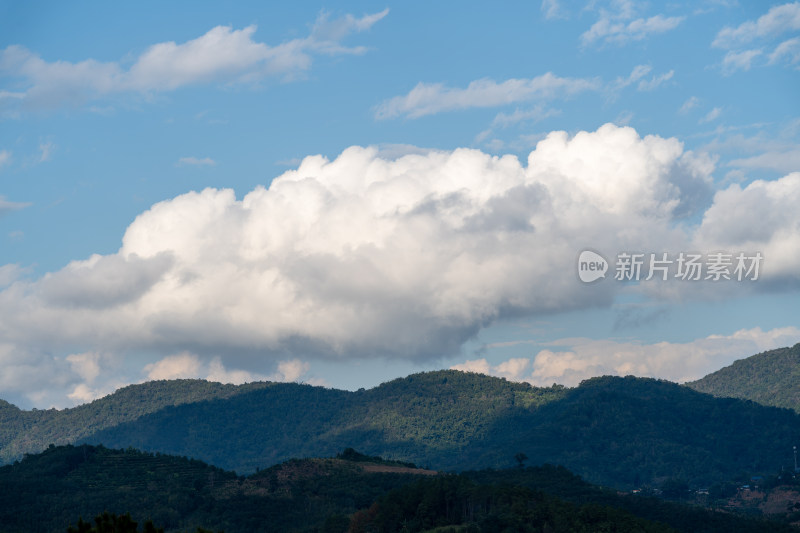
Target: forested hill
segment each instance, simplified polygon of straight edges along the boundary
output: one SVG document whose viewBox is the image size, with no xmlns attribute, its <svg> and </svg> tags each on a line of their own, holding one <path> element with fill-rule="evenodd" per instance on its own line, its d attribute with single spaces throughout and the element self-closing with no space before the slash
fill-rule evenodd
<svg viewBox="0 0 800 533">
<path fill-rule="evenodd" d="M 326 455 L 348 446 L 351 430 L 358 434 L 353 438 L 384 441 L 383 429 L 391 435 L 417 434 L 418 438 L 438 433 L 444 441 L 431 443 L 434 447 L 449 446 L 454 442 L 464 447 L 473 439 L 480 439 L 495 418 L 515 405 L 530 407 L 564 395 L 564 387 L 540 389 L 491 377 L 454 371 L 444 371 L 415 375 L 390 381 L 374 389 L 353 392 L 289 383 L 253 383 L 237 386 L 197 380 L 154 381 L 125 387 L 110 395 L 73 409 L 24 411 L 0 399 L 0 463 L 8 463 L 26 454 L 42 451 L 50 444 L 69 444 L 100 433 L 105 441 L 115 435 L 126 441 L 123 447 L 153 443 L 159 439 L 170 442 L 167 448 L 181 455 L 192 455 L 210 460 L 232 454 L 243 458 L 228 466 L 246 472 L 295 456 Z M 340 436 L 338 440 L 321 452 L 302 447 L 304 435 L 318 437 L 328 430 Z M 217 453 L 194 455 L 174 438 L 175 428 L 182 428 L 184 440 L 217 449 Z M 268 445 L 256 444 L 254 449 L 242 449 L 242 443 L 260 439 L 265 432 L 276 436 L 282 433 L 285 437 L 274 450 Z M 236 433 L 224 433 L 220 430 L 233 423 Z M 229 418 L 254 422 L 251 428 Z M 141 432 L 132 439 L 124 436 L 130 430 Z M 365 418 L 370 429 L 364 431 Z"/>
<path fill-rule="evenodd" d="M 279 384 L 226 399 L 167 408 L 134 421 L 110 428 L 86 438 L 85 442 L 117 447 L 133 446 L 137 448 L 194 457 L 244 474 L 293 457 L 327 456 L 349 446 L 376 455 L 449 469 L 469 468 L 475 465 L 476 450 L 484 451 L 496 447 L 497 427 L 516 414 L 532 412 L 540 405 L 563 397 L 567 389 L 562 387 L 540 388 L 477 374 L 454 371 L 438 371 L 412 375 L 383 384 L 373 389 L 351 392 L 297 384 Z M 503 446 L 486 464 L 509 466 L 516 451 Z"/>
<path fill-rule="evenodd" d="M 568 531 L 581 532 L 614 531 L 710 533 L 794 531 L 789 525 L 696 508 L 642 496 L 626 495 L 590 485 L 563 468 L 548 466 L 470 472 L 459 475 L 439 474 L 363 455 L 349 448 L 334 458 L 294 459 L 244 477 L 192 459 L 91 446 L 55 446 L 0 469 L 0 531 L 11 533 L 65 533 L 67 526 L 108 511 L 113 516 L 129 513 L 135 521 L 150 520 L 168 532 L 209 530 L 233 533 L 257 531 L 272 532 L 295 532 L 432 531 Z"/>
<path fill-rule="evenodd" d="M 790 464 L 792 446 L 800 440 L 800 417 L 792 412 L 729 398 L 715 398 L 670 382 L 636 378 L 594 378 L 573 389 L 539 388 L 475 374 L 444 371 L 412 375 L 369 390 L 352 393 L 294 384 L 269 387 L 221 400 L 171 407 L 87 437 L 86 442 L 188 455 L 243 474 L 292 457 L 328 456 L 348 446 L 373 454 L 448 471 L 513 465 L 515 454 L 524 453 L 532 464 L 562 464 L 594 483 L 626 488 L 641 484 L 657 484 L 669 477 L 684 479 L 696 487 L 737 478 L 743 474 L 771 474 Z"/>
<path fill-rule="evenodd" d="M 0 531 L 27 533 L 64 532 L 80 518 L 89 520 L 105 511 L 118 515 L 129 513 L 140 520 L 148 519 L 169 531 L 196 531 L 199 526 L 232 533 L 258 531 L 318 531 L 330 515 L 336 515 L 340 524 L 345 516 L 371 504 L 373 500 L 386 491 L 430 473 L 363 456 L 351 450 L 350 459 L 320 459 L 294 460 L 262 471 L 246 478 L 196 460 L 160 454 L 143 453 L 133 449 L 119 450 L 90 446 L 53 446 L 41 453 L 26 456 L 22 461 L 0 468 Z"/>
<path fill-rule="evenodd" d="M 229 398 L 237 394 L 267 387 L 270 383 L 253 383 L 240 386 L 228 385 L 200 380 L 184 380 L 155 381 L 123 387 L 112 394 L 84 405 L 59 411 L 55 409 L 24 411 L 0 399 L 0 465 L 21 457 L 23 453 L 39 452 L 50 444 L 68 444 L 106 428 L 137 419 L 142 416 L 170 406 L 219 398 Z"/>
<path fill-rule="evenodd" d="M 530 464 L 562 464 L 591 482 L 628 489 L 640 484 L 658 485 L 669 477 L 680 478 L 696 488 L 749 475 L 773 474 L 791 463 L 791 447 L 800 441 L 800 416 L 790 411 L 730 398 L 716 398 L 673 383 L 651 379 L 606 377 L 591 379 L 572 389 L 562 387 L 540 388 L 477 374 L 454 371 L 439 371 L 411 375 L 370 389 L 353 392 L 296 384 L 256 384 L 239 388 L 207 384 L 218 398 L 193 402 L 188 393 L 163 396 L 148 406 L 148 387 L 196 390 L 203 382 L 164 382 L 135 386 L 76 410 L 25 412 L 8 405 L 0 408 L 0 416 L 15 421 L 16 433 L 3 423 L 5 443 L 47 446 L 41 435 L 52 436 L 51 442 L 74 441 L 192 457 L 244 475 L 294 457 L 330 456 L 350 446 L 366 453 L 451 471 L 491 467 L 506 468 L 515 464 L 515 455 L 526 454 Z M 128 421 L 98 423 L 102 405 Z M 89 431 L 80 414 L 95 424 L 96 431 Z M 179 396 L 185 403 L 163 407 L 167 397 L 176 404 Z M 47 423 L 30 422 L 44 413 Z M 6 458 L 15 451 L 6 446 Z"/>
<path fill-rule="evenodd" d="M 764 352 L 735 362 L 731 365 L 706 376 L 700 380 L 685 384 L 693 389 L 720 397 L 730 397 L 746 399 L 765 405 L 788 408 L 800 413 L 800 342 L 792 347 L 781 348 Z"/>
</svg>

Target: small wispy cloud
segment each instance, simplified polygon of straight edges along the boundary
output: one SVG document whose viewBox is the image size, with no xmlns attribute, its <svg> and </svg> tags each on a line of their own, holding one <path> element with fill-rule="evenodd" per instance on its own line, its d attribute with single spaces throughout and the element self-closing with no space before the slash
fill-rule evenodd
<svg viewBox="0 0 800 533">
<path fill-rule="evenodd" d="M 775 49 L 769 56 L 769 64 L 776 64 L 785 61 L 791 65 L 795 65 L 800 64 L 800 37 L 796 37 L 784 41 L 778 45 Z"/>
<path fill-rule="evenodd" d="M 800 31 L 800 1 L 771 7 L 765 14 L 754 20 L 747 21 L 736 27 L 726 27 L 719 31 L 712 43 L 713 47 L 728 50 L 722 61 L 722 71 L 724 75 L 729 75 L 737 71 L 746 71 L 750 69 L 754 61 L 761 56 L 768 58 L 764 64 L 771 65 L 784 64 L 795 68 L 800 62 L 800 37 L 796 36 L 786 39 L 781 37 L 784 33 Z M 784 39 L 776 45 L 779 39 Z"/>
<path fill-rule="evenodd" d="M 4 196 L 0 195 L 0 217 L 1 217 L 11 212 L 23 209 L 33 204 L 26 202 L 16 202 L 8 201 Z"/>
<path fill-rule="evenodd" d="M 543 105 L 539 105 L 527 110 L 517 109 L 511 113 L 505 113 L 501 112 L 496 115 L 492 122 L 492 127 L 507 127 L 518 123 L 532 121 L 537 122 L 547 118 L 559 115 L 561 111 L 554 109 L 546 109 Z"/>
<path fill-rule="evenodd" d="M 39 145 L 40 154 L 39 158 L 39 162 L 45 162 L 50 160 L 55 146 L 52 142 L 48 141 Z"/>
<path fill-rule="evenodd" d="M 544 15 L 545 19 L 549 20 L 558 19 L 564 19 L 568 17 L 563 7 L 558 0 L 542 0 L 541 6 L 541 10 Z"/>
<path fill-rule="evenodd" d="M 251 83 L 269 76 L 281 76 L 287 79 L 297 78 L 310 68 L 314 56 L 358 55 L 367 52 L 364 46 L 349 47 L 341 43 L 349 34 L 365 31 L 388 14 L 387 10 L 357 18 L 349 15 L 333 20 L 325 12 L 319 16 L 307 37 L 291 40 L 275 46 L 254 40 L 255 24 L 238 30 L 228 26 L 216 26 L 200 37 L 179 44 L 173 41 L 154 44 L 137 57 L 127 70 L 121 61 L 102 62 L 91 58 L 78 62 L 60 61 L 48 62 L 32 51 L 20 45 L 11 45 L 0 51 L 0 63 L 4 76 L 24 89 L 11 91 L 0 88 L 0 100 L 13 101 L 29 108 L 52 108 L 64 105 L 77 105 L 113 94 L 166 92 L 192 85 L 215 83 Z"/>
<path fill-rule="evenodd" d="M 581 42 L 585 47 L 599 41 L 609 44 L 622 45 L 632 41 L 640 41 L 652 35 L 666 32 L 676 28 L 686 17 L 666 17 L 660 14 L 647 18 L 639 18 L 631 21 L 615 20 L 607 14 L 603 16 L 581 35 Z"/>
<path fill-rule="evenodd" d="M 177 166 L 215 166 L 216 162 L 212 159 L 208 157 L 200 158 L 190 156 L 188 157 L 181 157 L 178 161 Z"/>
<path fill-rule="evenodd" d="M 715 107 L 697 122 L 701 124 L 712 122 L 717 119 L 721 114 L 723 110 L 719 107 Z"/>
<path fill-rule="evenodd" d="M 382 119 L 400 117 L 417 118 L 442 112 L 475 108 L 495 107 L 527 101 L 561 98 L 586 91 L 599 89 L 600 81 L 596 79 L 574 78 L 560 77 L 549 72 L 531 79 L 510 79 L 500 82 L 485 78 L 473 81 L 466 88 L 456 88 L 448 87 L 441 83 L 420 83 L 407 94 L 388 99 L 375 108 L 375 118 Z"/>
<path fill-rule="evenodd" d="M 652 68 L 650 65 L 636 65 L 627 77 L 617 77 L 615 81 L 610 85 L 612 91 L 617 91 L 629 86 L 634 83 L 643 79 L 647 74 L 651 72 Z"/>
<path fill-rule="evenodd" d="M 620 76 L 608 84 L 607 89 L 608 99 L 611 100 L 618 98 L 620 91 L 636 83 L 638 91 L 650 91 L 655 89 L 672 78 L 674 74 L 674 70 L 658 75 L 654 74 L 650 79 L 645 79 L 647 75 L 652 72 L 652 66 L 648 65 L 636 65 L 627 77 Z"/>
<path fill-rule="evenodd" d="M 746 21 L 737 27 L 726 27 L 720 30 L 712 43 L 713 47 L 728 49 L 751 42 L 759 38 L 770 37 L 775 37 L 788 31 L 800 29 L 800 1 L 770 8 L 768 12 L 755 20 Z"/>
<path fill-rule="evenodd" d="M 10 163 L 12 155 L 10 151 L 6 150 L 0 150 L 0 168 Z"/>
<path fill-rule="evenodd" d="M 728 166 L 739 168 L 756 169 L 768 169 L 783 173 L 788 173 L 800 168 L 800 147 L 795 146 L 789 148 L 772 150 L 756 155 L 748 157 L 734 159 L 729 162 Z"/>
<path fill-rule="evenodd" d="M 665 82 L 671 79 L 674 74 L 674 69 L 659 76 L 654 76 L 648 80 L 644 80 L 640 81 L 637 87 L 639 91 L 650 91 L 655 89 Z"/>
<path fill-rule="evenodd" d="M 696 96 L 692 96 L 684 102 L 679 111 L 682 114 L 686 114 L 692 109 L 699 105 L 700 101 Z"/>
<path fill-rule="evenodd" d="M 755 49 L 738 52 L 729 51 L 723 59 L 722 66 L 722 74 L 729 75 L 739 70 L 746 71 L 750 69 L 754 59 L 762 54 L 761 49 Z"/>
</svg>

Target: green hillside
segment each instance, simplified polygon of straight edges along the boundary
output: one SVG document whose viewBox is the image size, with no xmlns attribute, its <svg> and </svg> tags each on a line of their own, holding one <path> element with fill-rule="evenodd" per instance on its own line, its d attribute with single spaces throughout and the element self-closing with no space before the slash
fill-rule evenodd
<svg viewBox="0 0 800 533">
<path fill-rule="evenodd" d="M 524 453 L 532 465 L 548 463 L 562 465 L 594 483 L 626 489 L 642 485 L 658 486 L 671 477 L 699 487 L 773 473 L 792 463 L 791 448 L 800 441 L 800 416 L 792 412 L 731 398 L 716 398 L 670 382 L 649 379 L 608 377 L 591 379 L 572 389 L 562 387 L 540 388 L 477 374 L 454 371 L 438 371 L 406 376 L 371 389 L 351 392 L 297 384 L 258 384 L 236 387 L 192 381 L 160 382 L 131 386 L 111 396 L 74 410 L 25 412 L 7 404 L 0 406 L 0 415 L 14 423 L 1 425 L 4 436 L 3 457 L 19 458 L 19 450 L 36 451 L 47 441 L 99 444 L 114 448 L 132 448 L 195 458 L 244 475 L 292 458 L 330 456 L 350 446 L 366 453 L 449 471 L 508 467 L 516 464 L 515 454 Z M 198 393 L 207 385 L 213 394 Z M 47 416 L 46 423 L 36 422 L 36 417 Z"/>
<path fill-rule="evenodd" d="M 269 386 L 269 383 L 253 383 L 240 386 L 227 385 L 199 380 L 187 380 L 154 381 L 125 387 L 108 396 L 71 409 L 59 410 L 40 410 L 24 411 L 0 399 L 0 463 L 7 463 L 19 458 L 25 453 L 39 452 L 51 444 L 69 444 L 105 428 L 136 419 L 166 407 L 218 398 L 229 398 L 237 394 Z"/>
<path fill-rule="evenodd" d="M 731 397 L 751 400 L 761 404 L 792 409 L 800 414 L 800 342 L 792 347 L 783 348 L 767 351 L 735 362 L 731 365 L 706 376 L 700 380 L 685 384 L 691 389 L 721 397 Z"/>
<path fill-rule="evenodd" d="M 800 438 L 800 417 L 791 412 L 733 399 L 715 398 L 670 382 L 636 378 L 594 378 L 573 389 L 555 388 L 540 389 L 487 376 L 448 371 L 412 375 L 366 391 L 353 393 L 295 384 L 278 385 L 220 400 L 171 407 L 87 437 L 86 442 L 190 456 L 242 473 L 293 457 L 325 456 L 350 446 L 368 453 L 451 471 L 480 468 L 505 468 L 514 464 L 514 456 L 522 451 L 533 464 L 562 464 L 594 483 L 629 489 L 639 484 L 657 485 L 667 478 L 682 478 L 696 487 L 756 474 L 771 474 L 790 464 L 792 447 Z"/>
<path fill-rule="evenodd" d="M 524 383 L 514 383 L 481 375 L 454 371 L 439 371 L 412 375 L 386 383 L 368 391 L 350 392 L 296 384 L 279 384 L 226 399 L 167 408 L 134 421 L 104 430 L 84 439 L 87 443 L 100 443 L 112 447 L 134 447 L 146 450 L 190 456 L 242 473 L 250 473 L 260 466 L 274 464 L 292 457 L 328 456 L 346 447 L 354 447 L 371 454 L 449 469 L 473 467 L 475 451 L 496 442 L 494 432 L 499 421 L 533 410 L 540 405 L 564 395 L 564 388 L 536 388 Z M 507 455 L 493 465 L 509 466 L 515 452 L 503 452 Z"/>
<path fill-rule="evenodd" d="M 791 464 L 793 444 L 800 441 L 800 417 L 792 412 L 730 398 L 715 398 L 667 381 L 629 377 L 601 377 L 584 381 L 579 387 L 570 390 L 562 400 L 549 403 L 517 423 L 510 437 L 517 448 L 527 454 L 533 463 L 546 462 L 563 465 L 592 482 L 624 488 L 631 488 L 640 484 L 656 485 L 666 478 L 681 478 L 696 488 L 755 474 L 772 474 Z"/>
<path fill-rule="evenodd" d="M 550 466 L 446 475 L 412 468 L 347 450 L 336 458 L 291 460 L 245 477 L 187 458 L 89 446 L 52 447 L 0 469 L 0 531 L 11 533 L 64 533 L 68 525 L 107 512 L 114 516 L 129 513 L 138 521 L 150 520 L 167 531 L 195 531 L 199 527 L 233 533 L 259 531 L 270 532 L 388 532 L 457 531 L 550 531 L 731 532 L 793 531 L 787 525 L 714 512 L 640 496 L 625 495 L 592 486 L 563 468 Z"/>
<path fill-rule="evenodd" d="M 133 449 L 118 450 L 89 446 L 51 447 L 40 454 L 30 455 L 20 462 L 0 468 L 0 531 L 7 533 L 31 533 L 64 532 L 81 517 L 87 520 L 105 511 L 114 514 L 128 513 L 142 521 L 148 519 L 168 530 L 196 531 L 197 526 L 231 533 L 258 531 L 313 531 L 331 516 L 343 517 L 369 505 L 378 496 L 418 477 L 412 469 L 395 467 L 403 472 L 367 472 L 363 464 L 387 465 L 370 460 L 357 462 L 338 459 L 293 460 L 259 472 L 246 478 L 195 460 L 172 456 L 143 453 Z"/>
</svg>

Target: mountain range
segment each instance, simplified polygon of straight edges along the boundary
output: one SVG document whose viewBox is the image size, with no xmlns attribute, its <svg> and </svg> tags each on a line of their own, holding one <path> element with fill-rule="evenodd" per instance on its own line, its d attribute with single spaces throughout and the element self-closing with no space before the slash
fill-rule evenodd
<svg viewBox="0 0 800 533">
<path fill-rule="evenodd" d="M 586 380 L 579 387 L 537 387 L 478 374 L 439 370 L 400 378 L 371 389 L 352 392 L 290 383 L 255 383 L 239 386 L 223 385 L 196 380 L 158 381 L 123 388 L 111 395 L 73 409 L 24 411 L 4 402 L 0 404 L 0 459 L 7 463 L 44 449 L 50 444 L 97 444 L 191 457 L 240 474 L 250 474 L 294 457 L 327 457 L 351 446 L 365 453 L 450 471 L 514 466 L 517 454 L 523 454 L 531 465 L 549 463 L 563 465 L 593 483 L 625 489 L 679 479 L 697 487 L 776 472 L 792 463 L 792 448 L 800 439 L 800 414 L 742 399 L 717 397 L 693 390 L 699 381 L 688 387 L 660 380 L 629 377 L 603 377 Z M 758 354 L 755 365 L 779 359 Z M 714 383 L 733 382 L 723 374 Z M 796 354 L 800 345 L 783 350 Z"/>
</svg>

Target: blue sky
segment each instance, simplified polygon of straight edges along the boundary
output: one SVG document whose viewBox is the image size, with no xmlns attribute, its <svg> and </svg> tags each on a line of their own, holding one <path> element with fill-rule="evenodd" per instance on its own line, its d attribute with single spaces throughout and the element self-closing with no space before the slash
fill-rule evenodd
<svg viewBox="0 0 800 533">
<path fill-rule="evenodd" d="M 147 379 L 198 377 L 232 382 L 271 379 L 356 389 L 421 370 L 455 367 L 539 384 L 576 383 L 596 374 L 636 374 L 685 382 L 756 352 L 800 342 L 800 142 L 800 3 L 715 1 L 687 3 L 546 1 L 491 5 L 457 2 L 384 4 L 365 3 L 217 4 L 192 2 L 117 4 L 0 2 L 0 388 L 0 397 L 23 407 L 68 407 Z M 758 279 L 686 281 L 675 277 L 679 253 L 762 255 Z M 673 262 L 667 280 L 616 280 L 616 257 L 623 252 L 667 255 Z M 607 277 L 586 285 L 578 277 L 578 255 L 589 248 L 609 261 Z"/>
</svg>

